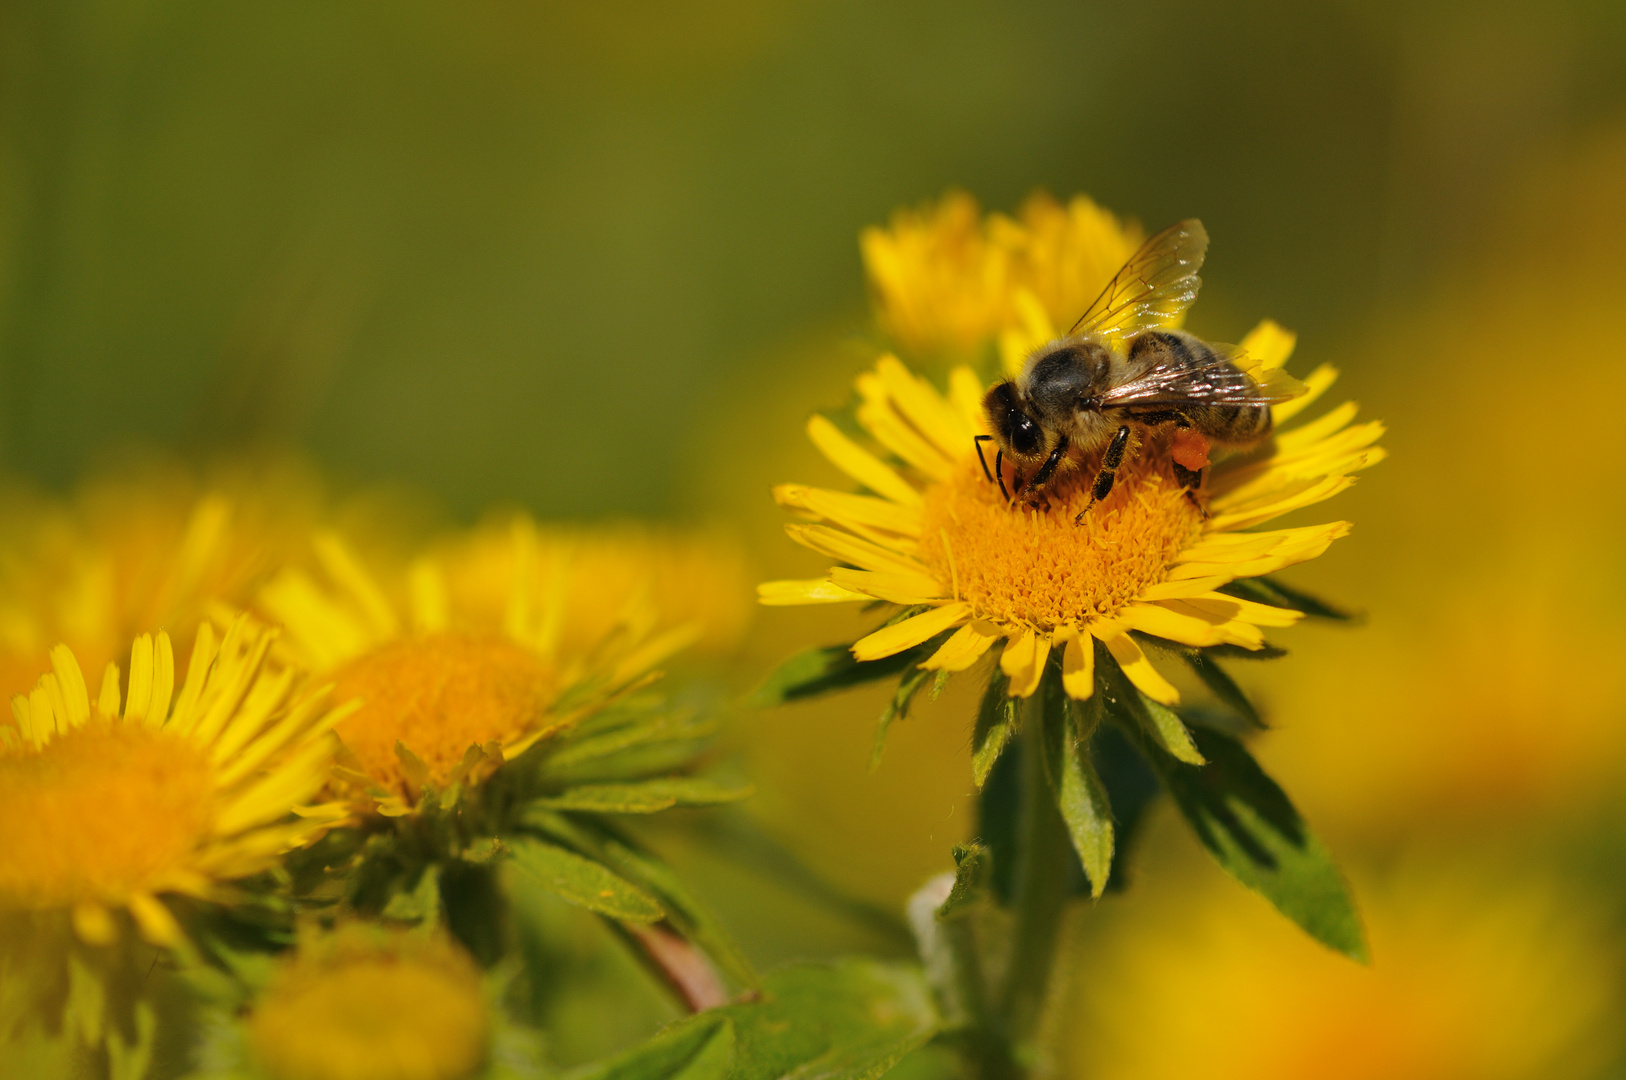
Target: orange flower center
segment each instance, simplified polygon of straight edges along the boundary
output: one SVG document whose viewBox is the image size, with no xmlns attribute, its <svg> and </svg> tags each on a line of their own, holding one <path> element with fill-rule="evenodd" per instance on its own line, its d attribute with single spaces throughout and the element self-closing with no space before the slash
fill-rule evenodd
<svg viewBox="0 0 1626 1080">
<path fill-rule="evenodd" d="M 557 689 L 553 669 L 535 652 L 502 637 L 436 634 L 387 644 L 350 662 L 336 674 L 335 701 L 361 700 L 360 709 L 339 723 L 335 730 L 368 775 L 393 791 L 406 791 L 406 777 L 394 746 L 400 741 L 427 765 L 432 781 L 443 785 L 471 745 L 483 745 L 493 740 L 506 743 L 531 728 L 550 705 Z"/>
<path fill-rule="evenodd" d="M 1163 580 L 1173 560 L 1201 528 L 1201 512 L 1172 475 L 1167 439 L 1156 437 L 1127 453 L 1109 496 L 1075 520 L 1089 504 L 1090 488 L 1099 467 L 1099 454 L 1069 466 L 1046 487 L 1047 505 L 1008 504 L 997 485 L 988 481 L 974 456 L 969 457 L 950 480 L 933 485 L 925 491 L 921 555 L 934 574 L 985 617 L 1049 630 L 1113 614 L 1137 598 L 1145 588 Z"/>
<path fill-rule="evenodd" d="M 121 902 L 133 892 L 163 889 L 171 875 L 187 869 L 196 850 L 210 836 L 215 818 L 214 775 L 208 759 L 189 742 L 143 724 L 94 721 L 52 738 L 43 748 L 0 752 L 0 822 L 5 822 L 5 839 L 0 844 L 0 907 L 39 909 L 66 906 L 82 901 Z"/>
</svg>

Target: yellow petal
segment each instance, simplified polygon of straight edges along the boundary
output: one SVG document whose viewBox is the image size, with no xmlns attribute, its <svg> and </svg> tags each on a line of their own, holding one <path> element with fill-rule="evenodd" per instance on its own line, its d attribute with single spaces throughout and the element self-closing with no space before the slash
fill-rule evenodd
<svg viewBox="0 0 1626 1080">
<path fill-rule="evenodd" d="M 952 462 L 931 442 L 908 425 L 893 409 L 890 402 L 883 397 L 879 400 L 868 400 L 859 405 L 856 411 L 857 419 L 882 446 L 918 469 L 934 480 L 941 481 L 947 479 L 952 471 Z"/>
<path fill-rule="evenodd" d="M 830 581 L 839 587 L 860 592 L 868 596 L 907 606 L 948 599 L 949 589 L 931 575 L 917 572 L 902 573 L 853 570 L 842 566 L 830 569 Z"/>
<path fill-rule="evenodd" d="M 1265 319 L 1246 335 L 1241 343 L 1242 349 L 1266 372 L 1281 368 L 1291 356 L 1296 344 L 1296 334 L 1282 327 L 1273 320 Z"/>
<path fill-rule="evenodd" d="M 943 605 L 900 622 L 880 629 L 856 642 L 851 649 L 856 659 L 863 661 L 882 659 L 918 645 L 951 628 L 970 615 L 970 604 L 956 602 Z"/>
<path fill-rule="evenodd" d="M 106 719 L 113 719 L 119 715 L 120 705 L 120 675 L 118 665 L 110 661 L 106 666 L 96 708 L 98 715 Z"/>
<path fill-rule="evenodd" d="M 87 899 L 75 905 L 72 911 L 72 922 L 76 933 L 81 940 L 92 945 L 107 945 L 112 943 L 116 935 L 116 928 L 110 912 L 101 904 Z"/>
<path fill-rule="evenodd" d="M 982 403 L 986 391 L 982 381 L 970 367 L 959 366 L 950 373 L 950 400 L 973 434 L 980 434 L 986 429 Z"/>
<path fill-rule="evenodd" d="M 1146 634 L 1194 647 L 1203 647 L 1231 643 L 1231 637 L 1222 626 L 1184 610 L 1175 609 L 1182 601 L 1173 600 L 1160 603 L 1130 605 L 1119 613 L 1116 619 L 1128 628 Z"/>
<path fill-rule="evenodd" d="M 151 944 L 160 947 L 172 947 L 181 942 L 182 933 L 173 916 L 165 905 L 149 893 L 137 892 L 128 897 L 127 905 L 143 938 Z"/>
<path fill-rule="evenodd" d="M 367 572 L 338 534 L 330 531 L 322 531 L 314 540 L 314 548 L 323 568 L 336 585 L 353 600 L 371 626 L 375 636 L 382 639 L 394 638 L 399 629 L 395 611 L 381 589 Z"/>
<path fill-rule="evenodd" d="M 1222 614 L 1225 618 L 1238 620 L 1260 626 L 1277 628 L 1292 626 L 1304 617 L 1303 612 L 1217 593 L 1187 598 L 1182 601 L 1199 610 Z"/>
<path fill-rule="evenodd" d="M 1136 642 L 1115 623 L 1104 620 L 1090 625 L 1091 633 L 1103 642 L 1131 682 L 1151 699 L 1167 706 L 1178 705 L 1180 698 L 1177 689 L 1159 673 Z"/>
<path fill-rule="evenodd" d="M 1001 635 L 998 629 L 993 624 L 981 621 L 975 621 L 961 626 L 930 658 L 920 664 L 925 669 L 955 672 L 966 670 L 978 661 Z"/>
<path fill-rule="evenodd" d="M 1321 396 L 1336 380 L 1339 371 L 1331 363 L 1323 363 L 1303 380 L 1307 388 L 1306 392 L 1291 400 L 1272 406 L 1272 414 L 1274 423 L 1279 426 L 1301 412 Z"/>
<path fill-rule="evenodd" d="M 765 582 L 757 586 L 759 603 L 768 606 L 784 606 L 872 600 L 869 595 L 843 588 L 826 579 L 788 580 Z"/>
<path fill-rule="evenodd" d="M 50 651 L 51 663 L 62 691 L 63 701 L 67 710 L 64 716 L 70 725 L 79 726 L 89 719 L 90 709 L 87 687 L 81 670 L 71 650 L 65 645 L 58 645 Z"/>
<path fill-rule="evenodd" d="M 773 488 L 774 498 L 780 505 L 809 513 L 849 528 L 858 525 L 897 534 L 901 537 L 918 538 L 921 530 L 921 518 L 919 512 L 885 499 L 868 496 L 837 492 L 795 484 L 784 484 Z"/>
<path fill-rule="evenodd" d="M 828 556 L 867 570 L 911 574 L 927 573 L 922 562 L 841 530 L 823 525 L 787 524 L 785 530 L 792 540 Z"/>
<path fill-rule="evenodd" d="M 808 420 L 807 429 L 809 437 L 823 454 L 839 469 L 858 483 L 884 497 L 905 506 L 919 507 L 923 503 L 920 493 L 893 469 L 852 441 L 824 416 L 816 415 Z"/>
<path fill-rule="evenodd" d="M 414 630 L 419 633 L 431 633 L 445 630 L 449 624 L 449 602 L 445 578 L 438 565 L 428 558 L 420 558 L 414 562 L 409 572 L 409 598 L 411 617 Z"/>
<path fill-rule="evenodd" d="M 1000 667 L 1010 680 L 1008 693 L 1013 697 L 1027 698 L 1031 696 L 1039 686 L 1052 644 L 1048 635 L 1039 633 L 1030 628 L 1025 628 L 1015 637 L 1010 639 L 1000 659 Z"/>
<path fill-rule="evenodd" d="M 1067 638 L 1063 657 L 1062 676 L 1063 684 L 1068 696 L 1076 700 L 1088 700 L 1093 694 L 1095 686 L 1094 673 L 1094 641 L 1092 637 L 1074 632 Z"/>
<path fill-rule="evenodd" d="M 925 380 L 913 374 L 894 356 L 887 354 L 877 361 L 876 372 L 890 394 L 899 412 L 929 439 L 952 461 L 964 455 L 974 433 L 961 416 L 941 394 Z"/>
</svg>

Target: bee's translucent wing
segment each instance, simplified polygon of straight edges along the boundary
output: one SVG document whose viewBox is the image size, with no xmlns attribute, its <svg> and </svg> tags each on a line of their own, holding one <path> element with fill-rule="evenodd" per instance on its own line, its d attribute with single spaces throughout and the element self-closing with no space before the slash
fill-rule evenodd
<svg viewBox="0 0 1626 1080">
<path fill-rule="evenodd" d="M 1152 237 L 1135 253 L 1068 333 L 1118 339 L 1142 330 L 1168 326 L 1195 300 L 1201 283 L 1198 274 L 1208 246 L 1208 234 L 1197 218 L 1181 221 Z"/>
<path fill-rule="evenodd" d="M 1213 356 L 1200 363 L 1157 366 L 1114 387 L 1098 398 L 1101 407 L 1140 408 L 1202 404 L 1247 406 L 1276 404 L 1296 397 L 1305 392 L 1307 386 L 1279 369 L 1263 371 L 1237 346 L 1206 344 Z"/>
</svg>

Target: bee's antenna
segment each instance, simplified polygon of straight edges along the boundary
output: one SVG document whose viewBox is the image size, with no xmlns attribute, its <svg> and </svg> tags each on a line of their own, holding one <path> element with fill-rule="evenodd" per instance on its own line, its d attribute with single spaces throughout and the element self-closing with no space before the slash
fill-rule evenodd
<svg viewBox="0 0 1626 1080">
<path fill-rule="evenodd" d="M 1002 447 L 996 454 L 995 475 L 1003 497 L 1009 502 L 1011 497 L 1003 478 L 1002 464 L 1003 450 Z"/>
<path fill-rule="evenodd" d="M 987 434 L 974 436 L 974 444 L 983 470 L 989 483 L 994 483 L 994 478 L 989 469 L 983 451 L 982 442 L 992 440 L 993 436 Z"/>
</svg>

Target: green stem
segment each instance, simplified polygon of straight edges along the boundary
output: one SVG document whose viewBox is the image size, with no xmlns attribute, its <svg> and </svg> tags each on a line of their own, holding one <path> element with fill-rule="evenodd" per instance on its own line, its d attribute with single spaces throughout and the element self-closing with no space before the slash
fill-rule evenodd
<svg viewBox="0 0 1626 1080">
<path fill-rule="evenodd" d="M 1012 899 L 1014 920 L 1010 963 L 996 1009 L 1003 1060 L 985 1062 L 985 1077 L 1018 1078 L 1028 1075 L 1036 1055 L 1033 1042 L 1046 1005 L 1068 891 L 1066 867 L 1071 854 L 1069 838 L 1045 772 L 1044 745 L 1047 725 L 1064 723 L 1063 715 L 1046 715 L 1066 697 L 1046 692 L 1052 688 L 1044 686 L 1029 701 L 1021 733 L 1022 772 L 1022 832 Z"/>
</svg>

